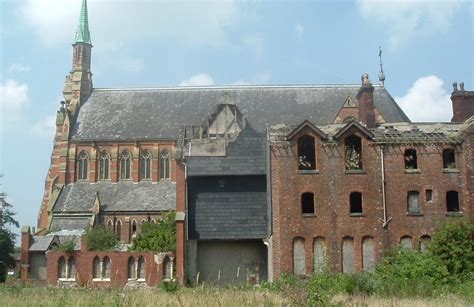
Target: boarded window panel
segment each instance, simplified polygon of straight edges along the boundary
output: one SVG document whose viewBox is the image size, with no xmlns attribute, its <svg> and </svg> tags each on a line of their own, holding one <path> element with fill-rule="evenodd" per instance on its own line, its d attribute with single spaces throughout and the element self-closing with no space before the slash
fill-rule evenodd
<svg viewBox="0 0 474 307">
<path fill-rule="evenodd" d="M 64 257 L 61 257 L 59 260 L 58 264 L 59 278 L 66 278 L 66 262 Z"/>
<path fill-rule="evenodd" d="M 111 264 L 110 258 L 106 256 L 103 260 L 103 269 L 102 267 L 103 274 L 103 278 L 108 279 L 110 278 Z"/>
<path fill-rule="evenodd" d="M 145 260 L 143 256 L 142 255 L 139 259 L 138 264 L 138 279 L 144 279 L 145 277 Z"/>
<path fill-rule="evenodd" d="M 128 261 L 128 278 L 131 279 L 135 279 L 136 277 L 137 270 L 136 269 L 136 263 L 134 258 L 132 257 L 130 257 Z"/>
<path fill-rule="evenodd" d="M 400 241 L 400 245 L 402 249 L 410 250 L 413 249 L 412 238 L 408 236 L 404 236 L 406 237 L 402 237 Z"/>
<path fill-rule="evenodd" d="M 294 274 L 297 275 L 304 275 L 306 274 L 305 265 L 305 246 L 304 239 L 300 238 L 298 238 L 294 240 L 293 247 L 293 262 Z"/>
<path fill-rule="evenodd" d="M 166 280 L 171 279 L 172 274 L 171 273 L 171 262 L 169 258 L 170 257 L 165 257 L 163 263 L 163 278 Z"/>
<path fill-rule="evenodd" d="M 419 213 L 422 211 L 420 210 L 419 193 L 416 191 L 410 191 L 407 196 L 408 208 L 408 212 L 411 213 Z"/>
<path fill-rule="evenodd" d="M 96 279 L 101 278 L 100 267 L 100 261 L 99 257 L 96 256 L 93 261 L 93 278 Z"/>
<path fill-rule="evenodd" d="M 345 238 L 343 239 L 342 250 L 342 269 L 343 273 L 351 273 L 355 272 L 355 263 L 354 250 L 354 246 L 353 239 L 351 238 Z"/>
<path fill-rule="evenodd" d="M 420 250 L 423 252 L 427 251 L 428 245 L 430 243 L 431 239 L 431 237 L 426 235 L 420 238 Z"/>
<path fill-rule="evenodd" d="M 369 272 L 373 272 L 375 269 L 375 262 L 374 243 L 374 239 L 370 237 L 367 237 L 363 239 L 362 247 L 363 259 L 363 270 Z"/>
<path fill-rule="evenodd" d="M 70 257 L 68 263 L 68 274 L 67 278 L 70 279 L 75 279 L 76 275 L 77 268 L 76 263 L 76 261 L 74 257 Z"/>
<path fill-rule="evenodd" d="M 315 239 L 314 244 L 314 251 L 313 249 L 314 257 L 314 271 L 315 273 L 319 273 L 323 272 L 325 268 L 326 258 L 326 250 L 325 239 L 320 237 Z"/>
</svg>

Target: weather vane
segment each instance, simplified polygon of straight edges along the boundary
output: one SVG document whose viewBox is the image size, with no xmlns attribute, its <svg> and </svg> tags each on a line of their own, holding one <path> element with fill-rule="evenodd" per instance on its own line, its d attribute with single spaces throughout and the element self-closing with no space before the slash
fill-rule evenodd
<svg viewBox="0 0 474 307">
<path fill-rule="evenodd" d="M 382 86 L 384 86 L 385 76 L 383 69 L 382 56 L 382 50 L 380 45 L 379 48 L 379 55 L 380 67 L 379 80 Z"/>
</svg>

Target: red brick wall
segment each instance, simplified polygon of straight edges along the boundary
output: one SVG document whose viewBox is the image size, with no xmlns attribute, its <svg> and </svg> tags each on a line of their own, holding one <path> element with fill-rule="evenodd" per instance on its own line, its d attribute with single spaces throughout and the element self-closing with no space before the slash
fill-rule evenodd
<svg viewBox="0 0 474 307">
<path fill-rule="evenodd" d="M 273 232 L 273 256 L 274 276 L 293 272 L 293 239 L 300 236 L 305 239 L 306 273 L 313 272 L 313 242 L 316 237 L 325 237 L 329 265 L 334 270 L 341 271 L 341 249 L 343 237 L 352 237 L 354 241 L 355 267 L 357 272 L 362 269 L 361 243 L 364 236 L 374 237 L 374 247 L 376 260 L 390 247 L 399 243 L 401 236 L 412 236 L 416 248 L 422 235 L 433 235 L 437 225 L 446 218 L 445 192 L 452 189 L 460 193 L 460 208 L 464 215 L 472 215 L 472 193 L 467 187 L 473 181 L 466 176 L 466 169 L 472 169 L 472 155 L 468 160 L 465 152 L 471 152 L 471 148 L 457 147 L 457 172 L 447 173 L 443 171 L 442 158 L 442 147 L 433 146 L 417 147 L 419 174 L 406 174 L 404 167 L 404 146 L 385 148 L 385 166 L 387 215 L 391 220 L 386 228 L 382 228 L 383 218 L 383 208 L 380 151 L 363 135 L 355 131 L 362 139 L 363 173 L 346 173 L 344 162 L 344 142 L 342 138 L 336 147 L 322 144 L 318 136 L 313 134 L 316 140 L 317 173 L 299 174 L 297 164 L 297 138 L 310 131 L 302 130 L 288 147 L 276 145 L 271 147 Z M 407 216 L 407 191 L 419 190 L 422 216 Z M 350 216 L 349 211 L 349 194 L 354 191 L 361 192 L 363 197 L 363 216 Z M 301 195 L 305 192 L 312 192 L 315 196 L 315 215 L 305 216 L 301 215 Z M 426 188 L 433 189 L 434 199 L 429 205 L 424 201 Z"/>
<path fill-rule="evenodd" d="M 176 223 L 176 272 L 178 281 L 182 284 L 184 283 L 185 269 L 185 245 L 186 239 L 185 220 L 178 220 Z M 186 212 L 186 192 L 185 171 L 185 166 L 180 163 L 176 169 L 176 179 L 177 185 L 176 189 L 177 195 L 176 206 L 176 210 L 177 214 Z"/>
</svg>

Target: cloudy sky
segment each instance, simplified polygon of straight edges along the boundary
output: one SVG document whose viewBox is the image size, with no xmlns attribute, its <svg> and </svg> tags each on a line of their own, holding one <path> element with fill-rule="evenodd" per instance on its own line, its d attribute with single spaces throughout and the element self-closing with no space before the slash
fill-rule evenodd
<svg viewBox="0 0 474 307">
<path fill-rule="evenodd" d="M 376 84 L 379 68 L 378 47 L 382 46 L 387 89 L 413 121 L 449 121 L 452 115 L 449 97 L 453 81 L 465 81 L 466 89 L 473 90 L 474 52 L 473 31 L 474 3 L 468 0 L 394 1 L 359 0 L 355 1 L 197 1 L 89 0 L 89 16 L 93 49 L 92 67 L 94 87 L 117 87 L 187 85 L 263 84 L 358 84 L 362 73 L 367 72 Z M 52 147 L 55 114 L 61 100 L 64 78 L 71 68 L 72 43 L 82 0 L 0 0 L 0 173 L 4 174 L 0 189 L 8 193 L 10 202 L 14 204 L 20 224 L 35 225 L 41 200 Z"/>
</svg>

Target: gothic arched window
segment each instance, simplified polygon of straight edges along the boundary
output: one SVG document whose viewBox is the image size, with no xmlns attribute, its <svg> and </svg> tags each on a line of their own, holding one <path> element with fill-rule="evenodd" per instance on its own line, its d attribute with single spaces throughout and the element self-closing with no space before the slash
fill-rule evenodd
<svg viewBox="0 0 474 307">
<path fill-rule="evenodd" d="M 99 178 L 100 180 L 104 180 L 109 179 L 110 158 L 110 156 L 109 155 L 105 150 L 100 153 L 99 162 Z"/>
<path fill-rule="evenodd" d="M 145 260 L 143 256 L 140 256 L 138 260 L 137 274 L 137 278 L 140 279 L 145 279 Z"/>
<path fill-rule="evenodd" d="M 141 156 L 140 163 L 140 175 L 141 179 L 151 179 L 151 163 L 152 159 L 151 155 L 148 151 L 144 151 Z"/>
<path fill-rule="evenodd" d="M 100 279 L 101 277 L 101 267 L 100 260 L 98 256 L 96 256 L 93 261 L 93 279 Z"/>
<path fill-rule="evenodd" d="M 87 179 L 88 175 L 88 164 L 89 158 L 87 152 L 83 151 L 81 151 L 78 156 L 77 163 L 77 180 L 83 180 Z"/>
<path fill-rule="evenodd" d="M 120 157 L 120 179 L 130 179 L 131 167 L 131 156 L 129 152 L 127 151 L 123 151 Z"/>
<path fill-rule="evenodd" d="M 137 270 L 136 269 L 136 262 L 134 258 L 134 257 L 131 256 L 128 261 L 128 279 L 135 279 L 136 277 Z"/>
<path fill-rule="evenodd" d="M 160 179 L 169 179 L 170 177 L 170 155 L 168 151 L 167 150 L 163 150 L 161 153 L 160 158 Z"/>
<path fill-rule="evenodd" d="M 107 256 L 106 255 L 103 259 L 102 266 L 102 278 L 106 279 L 110 279 L 111 265 L 111 261 L 109 257 Z"/>
</svg>

